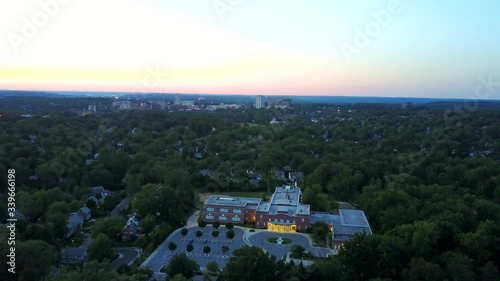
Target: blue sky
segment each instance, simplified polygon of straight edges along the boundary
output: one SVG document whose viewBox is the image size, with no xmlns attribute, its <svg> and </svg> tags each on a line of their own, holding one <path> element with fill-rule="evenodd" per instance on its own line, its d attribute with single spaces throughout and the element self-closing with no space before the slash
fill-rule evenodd
<svg viewBox="0 0 500 281">
<path fill-rule="evenodd" d="M 107 91 L 138 92 L 217 93 L 226 94 L 305 95 L 444 97 L 466 98 L 473 95 L 481 77 L 489 77 L 493 81 L 500 81 L 500 36 L 497 29 L 500 25 L 500 2 L 491 0 L 479 2 L 415 0 L 338 1 L 232 0 L 50 0 L 30 1 L 2 0 L 0 7 L 0 89 L 13 89 Z M 489 98 L 500 99 L 500 90 L 490 92 Z M 30 24 L 36 29 L 28 33 Z"/>
</svg>

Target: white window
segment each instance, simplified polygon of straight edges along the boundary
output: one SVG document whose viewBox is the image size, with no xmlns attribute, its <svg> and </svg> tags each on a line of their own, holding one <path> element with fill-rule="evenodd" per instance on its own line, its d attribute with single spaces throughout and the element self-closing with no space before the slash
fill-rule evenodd
<svg viewBox="0 0 500 281">
<path fill-rule="evenodd" d="M 214 216 L 212 215 L 206 215 L 205 218 L 209 220 L 213 220 L 214 218 Z"/>
<path fill-rule="evenodd" d="M 228 211 L 228 209 L 226 208 L 220 208 L 220 212 L 225 213 L 229 212 Z"/>
<path fill-rule="evenodd" d="M 242 210 L 240 209 L 233 209 L 233 213 L 237 213 L 241 214 L 242 212 Z"/>
<path fill-rule="evenodd" d="M 241 218 L 236 216 L 235 215 L 232 219 L 232 221 L 236 221 L 237 222 L 241 221 Z"/>
<path fill-rule="evenodd" d="M 220 217 L 219 215 L 219 220 L 225 220 L 223 221 L 227 220 L 227 217 L 222 215 Z"/>
<path fill-rule="evenodd" d="M 302 218 L 302 222 L 304 222 L 304 218 Z"/>
<path fill-rule="evenodd" d="M 207 207 L 207 212 L 215 212 L 215 208 L 213 207 Z"/>
<path fill-rule="evenodd" d="M 288 224 L 291 222 L 287 219 L 286 222 Z"/>
</svg>

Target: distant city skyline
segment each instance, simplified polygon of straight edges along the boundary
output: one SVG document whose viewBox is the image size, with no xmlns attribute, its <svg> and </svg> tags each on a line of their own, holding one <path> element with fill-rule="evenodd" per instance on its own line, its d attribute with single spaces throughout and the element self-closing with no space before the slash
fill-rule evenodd
<svg viewBox="0 0 500 281">
<path fill-rule="evenodd" d="M 409 0 L 339 1 L 320 0 L 313 3 L 279 0 L 272 1 L 256 0 L 246 1 L 212 0 L 208 1 L 140 0 L 32 0 L 22 1 L 9 0 L 0 2 L 0 90 L 78 91 L 98 91 L 140 93 L 177 93 L 309 96 L 365 96 L 433 98 L 476 98 L 500 99 L 500 38 L 498 34 L 500 2 L 489 0 L 472 3 L 460 1 L 413 1 Z"/>
</svg>

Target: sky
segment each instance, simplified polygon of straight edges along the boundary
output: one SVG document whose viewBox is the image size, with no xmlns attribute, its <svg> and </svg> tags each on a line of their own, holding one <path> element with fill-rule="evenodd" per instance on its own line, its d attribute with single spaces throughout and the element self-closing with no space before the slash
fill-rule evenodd
<svg viewBox="0 0 500 281">
<path fill-rule="evenodd" d="M 308 1 L 286 0 L 0 0 L 0 89 L 59 91 L 109 91 L 143 93 L 151 92 L 266 95 L 423 97 L 430 98 L 479 98 L 500 99 L 500 16 L 500 1 L 402 0 L 322 0 Z"/>
</svg>

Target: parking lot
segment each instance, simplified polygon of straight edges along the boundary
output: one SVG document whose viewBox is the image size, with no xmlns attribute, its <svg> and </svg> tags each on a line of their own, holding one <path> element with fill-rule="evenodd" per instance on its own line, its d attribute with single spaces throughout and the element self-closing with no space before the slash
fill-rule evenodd
<svg viewBox="0 0 500 281">
<path fill-rule="evenodd" d="M 169 262 L 171 257 L 176 253 L 184 252 L 189 257 L 197 262 L 203 270 L 210 261 L 216 261 L 221 269 L 224 267 L 231 255 L 232 251 L 246 245 L 243 240 L 243 230 L 234 228 L 235 236 L 233 239 L 226 238 L 226 228 L 221 226 L 218 230 L 220 233 L 218 237 L 213 237 L 212 235 L 213 227 L 208 226 L 204 228 L 196 227 L 188 228 L 188 233 L 185 237 L 178 230 L 168 237 L 167 241 L 160 246 L 155 256 L 150 259 L 147 264 L 154 272 L 158 271 Z M 177 244 L 177 248 L 172 251 L 168 249 L 168 245 L 171 241 Z M 212 249 L 209 254 L 204 254 L 203 251 L 204 246 L 208 246 Z M 194 248 L 190 253 L 186 250 L 187 244 L 192 244 Z M 226 246 L 230 249 L 225 255 L 222 251 L 222 246 Z M 204 233 L 201 237 L 196 237 L 196 230 L 200 230 Z"/>
</svg>

